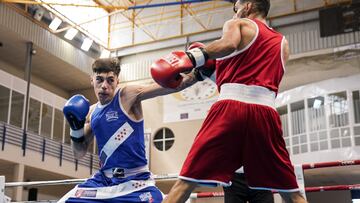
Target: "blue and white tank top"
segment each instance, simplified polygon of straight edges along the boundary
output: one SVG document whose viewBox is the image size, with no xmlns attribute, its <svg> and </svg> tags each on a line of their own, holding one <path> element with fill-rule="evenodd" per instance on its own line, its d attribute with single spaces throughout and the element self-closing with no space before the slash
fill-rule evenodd
<svg viewBox="0 0 360 203">
<path fill-rule="evenodd" d="M 105 105 L 97 104 L 91 115 L 91 128 L 96 138 L 99 151 L 99 157 L 101 166 L 101 170 L 104 170 L 117 167 L 129 169 L 147 165 L 147 161 L 145 152 L 144 135 L 144 123 L 143 119 L 137 120 L 130 118 L 123 108 L 119 100 L 120 90 L 118 90 L 111 102 Z"/>
</svg>

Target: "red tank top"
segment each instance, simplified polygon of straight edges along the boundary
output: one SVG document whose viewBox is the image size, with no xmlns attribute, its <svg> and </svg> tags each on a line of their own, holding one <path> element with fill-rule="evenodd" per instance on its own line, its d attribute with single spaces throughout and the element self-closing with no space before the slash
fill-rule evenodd
<svg viewBox="0 0 360 203">
<path fill-rule="evenodd" d="M 216 66 L 216 81 L 219 91 L 222 84 L 227 83 L 236 83 L 261 86 L 265 87 L 276 93 L 278 92 L 278 87 L 284 73 L 284 68 L 282 56 L 282 46 L 283 36 L 259 20 L 254 19 L 252 20 L 257 26 L 257 34 L 251 42 L 244 49 L 235 51 L 235 52 L 223 58 L 217 59 Z"/>
</svg>

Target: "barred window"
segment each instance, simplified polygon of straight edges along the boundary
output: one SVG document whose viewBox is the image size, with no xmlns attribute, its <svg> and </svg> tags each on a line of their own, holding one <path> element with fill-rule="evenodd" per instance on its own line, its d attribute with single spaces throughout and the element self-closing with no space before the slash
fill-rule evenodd
<svg viewBox="0 0 360 203">
<path fill-rule="evenodd" d="M 14 91 L 12 91 L 11 107 L 10 120 L 10 124 L 11 124 L 20 128 L 22 128 L 23 115 L 24 99 L 24 95 L 21 93 Z"/>
<path fill-rule="evenodd" d="M 9 89 L 5 87 L 0 85 L 0 121 L 7 123 L 8 119 L 9 102 L 10 96 L 10 89 Z"/>
<path fill-rule="evenodd" d="M 163 128 L 159 130 L 155 133 L 155 135 L 153 141 L 155 147 L 160 151 L 166 151 L 170 149 L 173 145 L 175 140 L 174 133 L 168 128 Z"/>
</svg>

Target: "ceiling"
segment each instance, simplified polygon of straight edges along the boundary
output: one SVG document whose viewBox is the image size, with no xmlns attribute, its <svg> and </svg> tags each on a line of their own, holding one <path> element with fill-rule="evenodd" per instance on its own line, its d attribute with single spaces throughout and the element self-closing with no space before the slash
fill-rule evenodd
<svg viewBox="0 0 360 203">
<path fill-rule="evenodd" d="M 76 89 L 86 89 L 90 87 L 89 77 L 87 73 L 82 72 L 78 68 L 73 66 L 61 59 L 34 45 L 34 49 L 36 50 L 36 54 L 32 58 L 32 74 L 36 77 L 68 92 L 74 91 Z M 26 41 L 17 36 L 17 34 L 6 29 L 0 25 L 0 40 L 3 45 L 0 48 L 0 60 L 5 62 L 16 68 L 19 71 L 16 73 L 12 73 L 20 77 L 24 76 L 20 73 L 24 73 L 26 61 Z M 45 89 L 51 90 L 52 89 L 36 82 L 40 80 L 32 80 L 35 84 L 40 86 Z"/>
<path fill-rule="evenodd" d="M 184 1 L 176 0 L 94 0 L 90 1 L 82 0 L 73 1 L 49 0 L 36 1 L 32 0 L 3 0 L 1 2 L 26 4 L 30 7 L 36 4 L 40 4 L 48 10 L 64 20 L 62 22 L 68 22 L 66 26 L 54 32 L 56 33 L 63 32 L 71 27 L 75 27 L 87 35 L 104 48 L 114 51 L 131 46 L 160 41 L 213 31 L 217 30 L 221 30 L 224 22 L 233 16 L 232 5 L 231 0 L 188 0 Z M 347 3 L 348 5 L 352 0 L 315 0 L 311 1 L 303 0 L 272 0 L 268 20 L 272 20 L 296 14 L 317 10 L 321 8 Z M 82 15 L 82 21 L 75 23 L 81 17 L 77 16 L 70 17 L 64 12 L 76 9 L 85 9 L 77 15 Z M 100 32 L 96 27 L 102 25 L 104 21 L 108 23 L 107 32 L 98 35 L 94 32 Z M 105 15 L 91 13 L 94 9 L 104 11 Z M 84 12 L 88 12 L 85 16 Z"/>
</svg>

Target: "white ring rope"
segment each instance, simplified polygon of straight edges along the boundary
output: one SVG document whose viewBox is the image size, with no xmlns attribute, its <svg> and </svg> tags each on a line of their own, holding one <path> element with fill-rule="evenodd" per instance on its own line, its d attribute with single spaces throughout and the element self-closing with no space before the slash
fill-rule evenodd
<svg viewBox="0 0 360 203">
<path fill-rule="evenodd" d="M 74 184 L 78 184 L 83 182 L 88 179 L 66 179 L 64 180 L 43 181 L 39 181 L 23 182 L 11 182 L 5 183 L 5 187 L 9 187 L 28 186 L 40 186 L 57 185 Z M 161 175 L 153 175 L 152 177 L 156 180 L 168 180 L 175 179 L 179 176 L 176 174 L 165 174 Z"/>
<path fill-rule="evenodd" d="M 64 180 L 43 181 L 39 181 L 23 182 L 11 182 L 5 183 L 5 187 L 10 187 L 27 186 L 40 186 L 57 185 L 72 184 L 76 184 L 84 182 L 87 179 L 66 179 Z"/>
<path fill-rule="evenodd" d="M 87 179 L 67 179 L 63 180 L 45 181 L 20 182 L 11 182 L 5 183 L 5 187 L 9 187 L 28 186 L 41 186 L 52 185 L 73 184 L 77 184 L 85 181 Z M 324 162 L 319 163 L 303 164 L 302 166 L 303 170 L 319 168 L 330 167 L 357 165 L 360 165 L 360 160 L 347 160 L 345 161 Z M 167 180 L 176 179 L 178 176 L 178 174 L 161 174 L 157 175 L 153 175 L 154 180 Z"/>
</svg>

